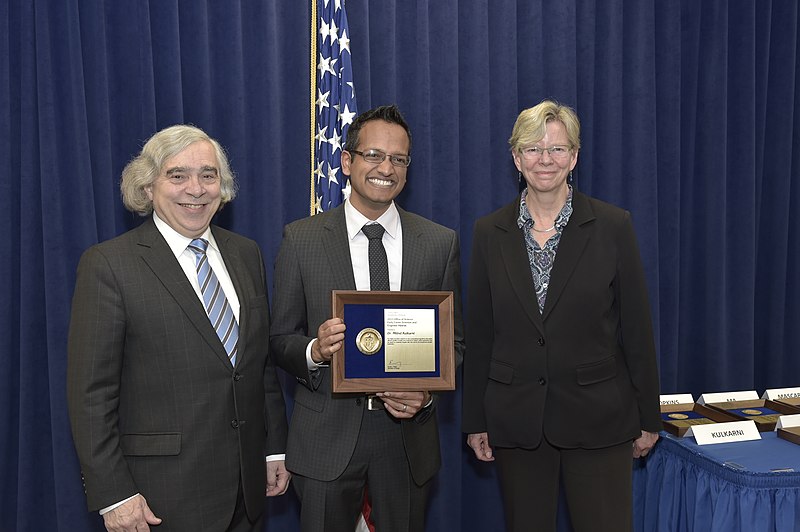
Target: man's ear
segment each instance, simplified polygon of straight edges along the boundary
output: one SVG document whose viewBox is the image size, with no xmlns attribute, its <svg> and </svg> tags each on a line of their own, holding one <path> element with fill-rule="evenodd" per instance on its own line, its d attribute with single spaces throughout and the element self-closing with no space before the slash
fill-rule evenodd
<svg viewBox="0 0 800 532">
<path fill-rule="evenodd" d="M 350 166 L 352 162 L 352 154 L 348 151 L 343 150 L 341 156 L 341 168 L 344 175 L 350 176 L 351 172 L 350 171 Z"/>
</svg>

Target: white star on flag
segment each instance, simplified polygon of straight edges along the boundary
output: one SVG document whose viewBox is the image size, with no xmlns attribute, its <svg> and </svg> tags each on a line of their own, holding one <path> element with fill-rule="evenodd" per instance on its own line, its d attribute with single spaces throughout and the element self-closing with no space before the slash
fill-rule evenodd
<svg viewBox="0 0 800 532">
<path fill-rule="evenodd" d="M 341 150 L 349 126 L 357 115 L 351 58 L 349 31 L 343 0 L 316 0 L 318 10 L 317 33 L 318 61 L 316 68 L 316 84 L 318 92 L 315 104 L 316 119 L 314 175 L 314 200 L 311 213 L 327 211 L 342 203 L 349 193 L 349 180 L 341 171 Z"/>
</svg>

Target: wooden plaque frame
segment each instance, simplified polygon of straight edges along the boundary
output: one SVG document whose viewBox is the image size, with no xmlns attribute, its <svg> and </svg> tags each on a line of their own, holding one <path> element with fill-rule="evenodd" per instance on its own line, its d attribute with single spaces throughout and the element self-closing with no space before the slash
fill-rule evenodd
<svg viewBox="0 0 800 532">
<path fill-rule="evenodd" d="M 387 308 L 399 307 L 406 308 L 417 306 L 423 307 L 438 306 L 438 322 L 436 326 L 438 345 L 438 375 L 429 377 L 425 376 L 399 376 L 395 373 L 385 373 L 381 376 L 350 378 L 345 377 L 349 357 L 363 356 L 361 352 L 348 346 L 360 331 L 348 329 L 345 333 L 345 341 L 342 350 L 335 354 L 331 361 L 332 389 L 334 393 L 373 393 L 387 391 L 450 391 L 455 389 L 454 325 L 453 294 L 449 291 L 369 291 L 333 290 L 332 295 L 332 316 L 344 319 L 346 305 L 378 305 Z M 379 326 L 383 332 L 383 322 Z"/>
</svg>

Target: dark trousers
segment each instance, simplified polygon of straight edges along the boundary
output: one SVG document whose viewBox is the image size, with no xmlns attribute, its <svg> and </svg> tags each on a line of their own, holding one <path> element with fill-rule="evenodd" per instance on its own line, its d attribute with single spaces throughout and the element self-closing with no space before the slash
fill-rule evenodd
<svg viewBox="0 0 800 532">
<path fill-rule="evenodd" d="M 558 506 L 559 482 L 563 482 L 570 516 L 575 532 L 623 532 L 632 531 L 632 447 L 630 442 L 603 449 L 559 449 L 544 440 L 537 449 L 495 448 L 494 452 L 502 490 L 507 529 L 514 532 L 543 531 L 555 531 Z"/>
<path fill-rule="evenodd" d="M 411 475 L 400 428 L 400 423 L 383 410 L 365 411 L 355 450 L 350 462 L 341 476 L 333 481 L 322 481 L 294 474 L 292 481 L 301 502 L 301 527 L 303 532 L 353 532 L 362 508 L 364 491 L 367 486 L 372 507 L 372 519 L 380 532 L 418 532 L 424 530 L 425 508 L 430 482 L 423 486 L 417 486 Z"/>
</svg>

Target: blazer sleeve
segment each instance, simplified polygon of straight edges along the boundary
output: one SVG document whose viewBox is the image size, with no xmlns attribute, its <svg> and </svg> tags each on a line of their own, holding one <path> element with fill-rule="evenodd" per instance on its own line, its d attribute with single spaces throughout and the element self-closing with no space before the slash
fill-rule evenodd
<svg viewBox="0 0 800 532">
<path fill-rule="evenodd" d="M 299 256 L 300 251 L 291 225 L 285 227 L 282 241 L 276 261 L 274 277 L 273 319 L 270 332 L 270 346 L 277 365 L 296 378 L 299 382 L 313 391 L 319 387 L 322 376 L 322 371 L 309 371 L 306 358 L 306 349 L 317 331 L 309 332 L 309 318 Z"/>
<path fill-rule="evenodd" d="M 286 407 L 282 389 L 277 373 L 275 362 L 271 350 L 268 351 L 264 372 L 265 409 L 264 413 L 267 438 L 266 455 L 285 454 L 288 434 L 288 425 L 286 417 Z M 260 275 L 259 281 L 266 297 L 268 292 L 263 259 L 260 249 L 256 245 Z M 264 340 L 269 347 L 269 308 L 267 308 L 267 321 L 265 327 L 266 334 Z"/>
<path fill-rule="evenodd" d="M 460 246 L 458 236 L 455 232 L 452 232 L 452 237 L 447 259 L 442 289 L 444 291 L 452 291 L 454 295 L 454 334 L 455 354 L 456 358 L 455 362 L 457 367 L 462 364 L 466 347 L 464 332 L 464 327 L 462 313 L 462 303 L 460 257 Z"/>
<path fill-rule="evenodd" d="M 453 295 L 454 321 L 454 335 L 455 365 L 457 369 L 463 363 L 466 346 L 462 310 L 461 272 L 460 265 L 460 245 L 458 236 L 454 231 L 447 229 L 448 239 L 443 238 L 442 242 L 447 244 L 448 251 L 445 261 L 440 290 L 445 291 L 451 291 Z M 414 422 L 421 424 L 427 422 L 433 414 L 438 402 L 437 393 L 431 393 L 431 403 L 425 408 L 421 409 L 413 419 Z"/>
<path fill-rule="evenodd" d="M 139 492 L 120 449 L 119 418 L 118 412 L 126 321 L 125 307 L 115 276 L 106 257 L 96 246 L 85 252 L 79 263 L 72 307 L 68 344 L 67 385 L 67 400 L 73 436 L 81 467 L 89 510 L 94 511 L 113 504 Z"/>
<path fill-rule="evenodd" d="M 470 349 L 464 362 L 462 431 L 468 434 L 487 431 L 483 402 L 488 379 L 494 328 L 493 319 L 492 301 L 486 263 L 486 255 L 485 243 L 487 239 L 483 225 L 480 220 L 474 226 L 471 257 L 470 261 L 467 327 L 469 334 Z"/>
<path fill-rule="evenodd" d="M 659 377 L 649 301 L 647 295 L 647 285 L 630 213 L 625 211 L 618 244 L 619 256 L 619 282 L 616 287 L 619 302 L 621 335 L 620 341 L 636 396 L 641 428 L 650 432 L 659 432 L 662 428 L 659 405 Z"/>
</svg>

